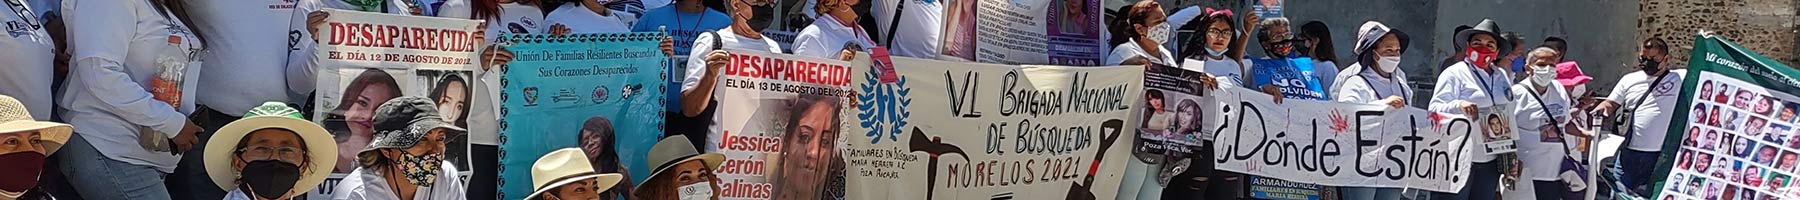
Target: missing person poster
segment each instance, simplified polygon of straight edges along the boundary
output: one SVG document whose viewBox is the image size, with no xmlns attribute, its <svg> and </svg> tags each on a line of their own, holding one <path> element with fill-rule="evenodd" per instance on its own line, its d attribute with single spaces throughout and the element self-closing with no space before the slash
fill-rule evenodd
<svg viewBox="0 0 1800 200">
<path fill-rule="evenodd" d="M 479 21 L 409 16 L 325 9 L 332 15 L 320 28 L 316 48 L 313 52 L 317 63 L 315 120 L 332 133 L 338 144 L 337 164 L 334 168 L 333 173 L 346 173 L 356 168 L 356 156 L 374 137 L 375 129 L 372 125 L 376 109 L 384 102 L 402 96 L 424 96 L 438 102 L 440 115 L 458 125 L 466 125 L 471 76 L 476 64 L 473 60 L 481 43 L 476 32 Z M 444 159 L 466 176 L 470 174 L 467 135 L 452 138 Z M 308 195 L 328 199 L 331 187 L 322 187 Z M 338 179 L 329 179 L 326 183 L 335 183 Z"/>
<path fill-rule="evenodd" d="M 1112 50 L 1103 34 L 1106 30 L 1102 20 L 1101 0 L 949 0 L 944 25 L 942 54 L 956 59 L 988 63 L 1093 66 L 1101 64 L 1104 55 Z"/>
<path fill-rule="evenodd" d="M 1144 85 L 1145 89 L 1143 102 L 1138 115 L 1139 123 L 1132 125 L 1138 142 L 1134 143 L 1133 154 L 1147 161 L 1177 160 L 1198 152 L 1205 140 L 1212 140 L 1215 130 L 1208 128 L 1217 126 L 1219 121 L 1202 119 L 1210 115 L 1200 113 L 1218 107 L 1215 99 L 1204 95 L 1205 89 L 1195 81 L 1204 76 L 1201 72 L 1163 65 L 1154 65 L 1146 68 Z"/>
<path fill-rule="evenodd" d="M 582 34 L 559 36 L 537 35 L 510 36 L 508 49 L 515 53 L 515 59 L 504 66 L 501 96 L 500 199 L 520 199 L 532 192 L 531 166 L 542 156 L 556 149 L 576 147 L 581 149 L 589 159 L 589 164 L 599 173 L 620 173 L 629 178 L 599 192 L 610 200 L 625 195 L 637 184 L 642 183 L 653 170 L 644 156 L 663 134 L 665 99 L 665 73 L 668 57 L 658 47 L 665 34 L 652 32 L 605 34 Z"/>
<path fill-rule="evenodd" d="M 1482 109 L 1480 116 L 1475 116 L 1476 121 L 1481 123 L 1479 127 L 1482 127 L 1481 131 L 1483 140 L 1482 145 L 1488 155 L 1496 155 L 1507 154 L 1517 152 L 1517 134 L 1512 130 L 1514 128 L 1511 117 L 1514 104 L 1503 104 Z"/>
<path fill-rule="evenodd" d="M 856 122 L 848 125 L 842 152 L 847 162 L 848 199 L 1111 199 L 1118 192 L 1131 151 L 1136 119 L 1133 115 L 1141 102 L 1144 68 L 1133 66 L 1105 67 L 1027 66 L 958 62 L 892 57 L 899 81 L 887 83 L 879 81 L 879 72 L 859 68 L 854 77 L 857 104 L 849 112 Z"/>
<path fill-rule="evenodd" d="M 721 179 L 719 199 L 831 199 L 842 197 L 846 162 L 840 149 L 844 130 L 851 127 L 842 113 L 854 105 L 848 98 L 851 94 L 852 66 L 849 62 L 729 48 L 731 63 L 721 69 L 714 91 L 714 101 L 719 103 L 718 110 L 720 131 L 708 137 L 708 152 L 717 152 L 726 156 L 725 162 L 712 172 Z M 867 68 L 866 64 L 854 68 Z"/>
<path fill-rule="evenodd" d="M 1335 186 L 1403 187 L 1443 192 L 1457 192 L 1466 182 L 1475 142 L 1470 140 L 1479 134 L 1474 122 L 1458 115 L 1435 113 L 1415 108 L 1394 109 L 1388 106 L 1300 100 L 1286 100 L 1280 104 L 1272 103 L 1272 97 L 1259 91 L 1226 86 L 1215 93 L 1222 106 L 1217 117 L 1224 123 L 1214 129 L 1219 130 L 1214 141 L 1215 164 L 1218 169 L 1295 182 Z M 1262 192 L 1280 194 L 1303 194 L 1271 190 Z"/>
<path fill-rule="evenodd" d="M 1798 123 L 1795 111 L 1800 104 L 1800 82 L 1794 78 L 1800 76 L 1800 72 L 1724 39 L 1709 35 L 1700 35 L 1695 40 L 1693 50 L 1680 86 L 1671 83 L 1654 87 L 1657 92 L 1679 94 L 1677 110 L 1666 112 L 1674 112 L 1655 177 L 1668 177 L 1654 184 L 1653 192 L 1645 195 L 1659 199 L 1800 199 L 1800 188 L 1793 180 L 1800 169 L 1796 169 L 1796 161 L 1800 154 L 1800 143 L 1793 129 Z"/>
</svg>

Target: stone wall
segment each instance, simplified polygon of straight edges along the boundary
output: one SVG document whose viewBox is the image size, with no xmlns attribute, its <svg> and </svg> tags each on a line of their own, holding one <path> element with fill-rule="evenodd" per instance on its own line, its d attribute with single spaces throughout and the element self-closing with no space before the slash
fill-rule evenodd
<svg viewBox="0 0 1800 200">
<path fill-rule="evenodd" d="M 1796 20 L 1800 20 L 1800 0 L 1644 0 L 1639 9 L 1642 15 L 1638 20 L 1638 40 L 1642 41 L 1650 37 L 1658 37 L 1670 42 L 1671 52 L 1675 57 L 1673 65 L 1684 66 L 1687 57 L 1692 48 L 1692 37 L 1701 30 L 1710 31 L 1729 39 L 1757 52 L 1791 66 L 1800 65 L 1800 33 L 1800 29 L 1796 29 Z"/>
</svg>

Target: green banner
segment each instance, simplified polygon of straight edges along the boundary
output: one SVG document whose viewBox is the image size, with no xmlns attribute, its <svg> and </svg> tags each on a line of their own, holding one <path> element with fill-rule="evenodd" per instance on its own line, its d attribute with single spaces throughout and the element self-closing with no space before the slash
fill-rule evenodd
<svg viewBox="0 0 1800 200">
<path fill-rule="evenodd" d="M 1653 182 L 1652 192 L 1645 197 L 1685 199 L 1734 199 L 1748 197 L 1759 199 L 1800 199 L 1800 190 L 1793 189 L 1796 160 L 1800 153 L 1800 119 L 1796 119 L 1796 110 L 1800 110 L 1800 82 L 1793 77 L 1800 77 L 1800 72 L 1724 39 L 1710 34 L 1696 37 L 1683 80 L 1677 105 L 1667 133 L 1654 177 L 1664 177 L 1662 181 Z"/>
</svg>

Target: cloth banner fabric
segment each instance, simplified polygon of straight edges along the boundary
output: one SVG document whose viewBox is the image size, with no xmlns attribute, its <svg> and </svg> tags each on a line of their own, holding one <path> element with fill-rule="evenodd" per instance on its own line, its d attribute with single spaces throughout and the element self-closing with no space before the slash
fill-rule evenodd
<svg viewBox="0 0 1800 200">
<path fill-rule="evenodd" d="M 1795 132 L 1800 123 L 1796 118 L 1796 110 L 1800 108 L 1800 82 L 1794 77 L 1800 77 L 1800 71 L 1751 51 L 1725 39 L 1709 35 L 1697 36 L 1681 85 L 1677 108 L 1672 117 L 1654 177 L 1667 177 L 1655 183 L 1647 197 L 1683 199 L 1800 199 L 1800 187 L 1795 187 L 1796 157 L 1800 157 L 1800 132 Z"/>
<path fill-rule="evenodd" d="M 1220 108 L 1210 108 L 1221 112 L 1211 113 L 1223 123 L 1216 130 L 1213 161 L 1218 169 L 1296 182 L 1335 186 L 1405 187 L 1444 192 L 1457 192 L 1466 183 L 1474 143 L 1470 139 L 1478 134 L 1472 121 L 1459 115 L 1432 112 L 1412 107 L 1396 109 L 1387 106 L 1288 99 L 1279 104 L 1274 103 L 1272 97 L 1255 90 L 1223 86 L 1215 92 Z"/>
<path fill-rule="evenodd" d="M 1144 67 L 1091 67 L 1029 66 L 955 62 L 892 57 L 899 80 L 889 83 L 879 82 L 880 72 L 857 66 L 855 75 L 856 109 L 850 111 L 858 122 L 848 127 L 842 152 L 847 163 L 848 199 L 1102 199 L 1114 197 L 1118 191 L 1129 156 L 1134 131 L 1130 131 L 1134 110 L 1141 97 Z"/>
<path fill-rule="evenodd" d="M 667 35 L 657 32 L 585 34 L 559 36 L 539 35 L 514 35 L 502 43 L 517 56 L 503 68 L 500 133 L 500 199 L 520 199 L 532 192 L 531 166 L 543 155 L 560 148 L 582 148 L 594 169 L 600 173 L 622 173 L 628 177 L 620 185 L 635 185 L 644 181 L 653 169 L 644 156 L 663 135 L 665 101 L 667 85 L 665 81 L 668 58 L 659 48 L 660 40 Z"/>
<path fill-rule="evenodd" d="M 1101 0 L 947 0 L 948 8 L 944 19 L 942 57 L 987 63 L 1030 64 L 1042 64 L 1088 66 L 1100 65 L 1105 55 L 1112 50 L 1103 34 L 1106 30 L 1102 20 Z"/>
<path fill-rule="evenodd" d="M 713 172 L 720 178 L 720 199 L 826 199 L 820 195 L 842 195 L 844 163 L 839 151 L 840 133 L 845 127 L 841 110 L 849 107 L 851 63 L 839 60 L 803 57 L 752 50 L 727 49 L 731 54 L 731 63 L 720 69 L 714 93 L 720 129 L 708 137 L 707 151 L 723 154 L 727 159 Z M 867 68 L 866 64 L 853 68 Z"/>
<path fill-rule="evenodd" d="M 371 126 L 375 109 L 387 100 L 403 96 L 423 96 L 439 102 L 466 102 L 462 104 L 447 107 L 439 106 L 446 120 L 459 125 L 466 125 L 468 105 L 475 66 L 474 59 L 481 43 L 476 32 L 479 21 L 445 18 L 423 17 L 325 9 L 331 16 L 320 28 L 314 56 L 317 61 L 316 77 L 315 121 L 331 132 L 338 143 L 337 164 L 325 186 L 331 186 L 356 167 L 356 154 L 371 142 L 374 132 Z M 472 173 L 469 158 L 467 134 L 451 139 L 444 160 L 450 162 L 466 177 Z M 309 193 L 312 198 L 328 199 L 334 188 L 321 186 Z"/>
</svg>

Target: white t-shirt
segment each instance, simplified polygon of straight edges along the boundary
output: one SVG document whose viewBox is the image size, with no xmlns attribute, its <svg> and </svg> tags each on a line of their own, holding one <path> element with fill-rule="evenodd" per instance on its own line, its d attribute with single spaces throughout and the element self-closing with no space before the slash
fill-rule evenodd
<svg viewBox="0 0 1800 200">
<path fill-rule="evenodd" d="M 1336 76 L 1340 70 L 1335 62 L 1329 61 L 1322 61 L 1317 59 L 1313 59 L 1313 67 L 1314 73 L 1318 78 L 1323 87 L 1327 89 L 1333 88 L 1337 77 Z M 1404 77 L 1399 77 L 1403 80 L 1404 80 Z"/>
<path fill-rule="evenodd" d="M 1143 57 L 1148 59 L 1155 63 L 1165 65 L 1173 65 L 1177 64 L 1173 57 L 1167 49 L 1162 49 L 1158 45 L 1160 55 L 1151 55 L 1138 45 L 1135 39 L 1128 39 L 1127 43 L 1122 43 L 1116 46 L 1109 54 L 1105 63 L 1107 65 L 1118 65 L 1125 61 L 1134 57 Z"/>
<path fill-rule="evenodd" d="M 477 144 L 498 144 L 497 114 L 500 107 L 494 102 L 499 102 L 499 85 L 502 74 L 498 72 L 496 67 L 492 71 L 476 70 L 474 76 L 476 76 L 469 114 L 471 120 L 468 120 L 470 142 Z M 504 39 L 503 36 L 510 34 L 534 34 L 547 32 L 548 26 L 544 21 L 543 11 L 537 7 L 514 3 L 500 4 L 500 12 L 491 19 L 476 19 L 486 21 L 487 28 L 485 45 L 490 45 Z M 455 13 L 440 12 L 439 15 L 450 15 Z M 453 10 L 448 8 L 444 11 Z"/>
<path fill-rule="evenodd" d="M 707 34 L 700 34 L 694 41 L 693 49 L 688 54 L 687 69 L 681 90 L 686 92 L 697 88 L 707 69 L 705 65 L 705 56 L 711 53 L 714 48 L 714 37 L 723 36 L 717 40 L 725 46 L 719 49 L 729 50 L 733 49 L 752 50 L 762 50 L 778 54 L 782 53 L 779 45 L 766 34 L 760 40 L 739 35 L 734 32 L 729 27 Z M 720 139 L 715 137 L 707 140 L 706 151 L 711 153 L 717 149 Z M 718 133 L 722 130 L 718 123 L 709 123 L 709 134 Z M 718 115 L 714 115 L 712 121 L 716 122 L 722 119 Z"/>
<path fill-rule="evenodd" d="M 1245 73 L 1250 70 L 1254 65 L 1250 62 L 1243 60 L 1213 59 L 1208 58 L 1203 60 L 1189 59 L 1185 59 L 1180 67 L 1190 70 L 1197 70 L 1208 74 L 1218 79 L 1218 83 L 1222 86 L 1241 86 L 1246 85 L 1247 78 Z"/>
<path fill-rule="evenodd" d="M 888 46 L 891 55 L 931 59 L 936 58 L 939 54 L 942 41 L 941 32 L 944 21 L 944 0 L 875 0 L 871 11 L 881 32 L 875 35 L 882 35 L 893 39 Z M 900 13 L 901 18 L 896 24 L 901 28 L 896 31 L 893 27 L 894 12 L 900 3 L 904 3 L 905 10 Z M 885 36 L 889 33 L 893 33 L 893 36 Z M 881 37 L 878 41 L 888 39 Z"/>
<path fill-rule="evenodd" d="M 266 101 L 291 102 L 304 102 L 305 94 L 290 94 L 287 82 L 267 80 L 284 80 L 288 76 L 284 68 L 289 56 L 285 50 L 289 42 L 287 33 L 295 2 L 284 0 L 184 0 L 196 21 L 209 22 L 196 24 L 194 28 L 205 35 L 211 44 L 209 50 L 203 52 L 205 70 L 201 73 L 199 89 L 207 93 L 197 97 L 201 104 L 228 115 L 241 115 Z"/>
<path fill-rule="evenodd" d="M 609 10 L 609 15 L 604 16 L 590 10 L 578 3 L 566 3 L 548 14 L 544 19 L 546 24 L 562 24 L 568 28 L 574 33 L 621 33 L 630 32 L 631 26 L 627 21 L 624 11 L 613 10 Z M 548 31 L 548 26 L 544 29 Z"/>
<path fill-rule="evenodd" d="M 820 15 L 811 25 L 805 28 L 794 38 L 794 55 L 818 58 L 837 59 L 840 54 L 847 44 L 854 43 L 861 46 L 861 51 L 865 51 L 869 48 L 876 47 L 868 35 L 861 28 L 847 26 L 834 17 L 827 15 Z"/>
<path fill-rule="evenodd" d="M 0 8 L 5 8 L 5 11 L 0 11 L 0 27 L 4 27 L 6 35 L 0 35 L 0 60 L 7 64 L 0 64 L 0 95 L 8 95 L 22 102 L 34 120 L 50 121 L 54 96 L 52 89 L 54 68 L 53 64 L 55 48 L 52 38 L 45 30 L 42 19 L 35 12 L 54 8 L 39 8 L 24 4 L 19 0 L 0 0 Z"/>
<path fill-rule="evenodd" d="M 1682 70 L 1671 70 L 1670 73 L 1665 73 L 1662 82 L 1656 83 L 1653 91 L 1650 82 L 1654 81 L 1655 77 L 1650 77 L 1643 71 L 1634 72 L 1624 75 L 1617 83 L 1606 99 L 1619 105 L 1621 110 L 1637 108 L 1628 113 L 1633 115 L 1632 133 L 1628 148 L 1632 150 L 1651 152 L 1660 152 L 1672 115 L 1676 110 L 1679 93 L 1679 85 L 1682 81 Z M 1640 96 L 1645 96 L 1649 101 L 1640 100 Z M 1645 92 L 1652 92 L 1646 97 Z"/>
<path fill-rule="evenodd" d="M 1562 87 L 1556 84 L 1546 88 L 1545 92 L 1536 94 L 1534 98 L 1535 89 L 1530 88 L 1533 83 L 1528 82 L 1514 85 L 1512 89 L 1511 98 L 1516 99 L 1512 113 L 1514 124 L 1513 130 L 1517 133 L 1517 143 L 1519 158 L 1523 165 L 1522 176 L 1538 181 L 1554 181 L 1559 180 L 1561 163 L 1568 153 L 1562 141 L 1574 140 L 1567 135 L 1556 136 L 1560 141 L 1545 141 L 1541 129 L 1546 128 L 1560 128 L 1570 120 L 1570 110 L 1573 106 Z M 1559 132 L 1551 133 L 1561 134 L 1561 129 L 1555 129 Z M 1538 100 L 1543 100 L 1541 105 Z"/>
</svg>

